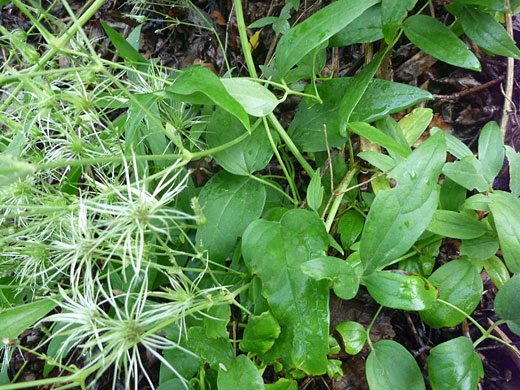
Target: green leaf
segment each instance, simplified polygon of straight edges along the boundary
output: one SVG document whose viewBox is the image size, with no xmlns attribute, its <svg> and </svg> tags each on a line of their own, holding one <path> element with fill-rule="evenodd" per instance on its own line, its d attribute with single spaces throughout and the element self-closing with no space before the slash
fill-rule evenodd
<svg viewBox="0 0 520 390">
<path fill-rule="evenodd" d="M 180 379 L 176 378 L 172 379 L 170 379 L 160 384 L 160 386 L 155 390 L 184 390 L 186 389 L 186 385 Z"/>
<path fill-rule="evenodd" d="M 265 384 L 265 390 L 298 390 L 298 383 L 294 380 L 282 378 L 276 382 L 272 384 Z"/>
<path fill-rule="evenodd" d="M 193 66 L 183 70 L 183 72 L 176 76 L 172 84 L 165 89 L 168 94 L 179 95 L 185 100 L 195 104 L 214 104 L 219 106 L 239 119 L 248 131 L 251 131 L 248 115 L 243 107 L 227 90 L 219 78 L 212 71 L 200 66 Z"/>
<path fill-rule="evenodd" d="M 400 344 L 391 340 L 383 340 L 374 344 L 374 347 L 367 359 L 366 366 L 366 375 L 370 390 L 425 390 L 424 380 L 420 370 L 413 356 Z"/>
<path fill-rule="evenodd" d="M 440 204 L 441 208 L 445 210 L 458 211 L 466 199 L 467 191 L 466 189 L 455 182 L 448 177 L 445 177 L 441 187 L 440 200 Z"/>
<path fill-rule="evenodd" d="M 389 175 L 397 181 L 397 186 L 389 190 L 381 191 L 377 194 L 369 212 L 361 239 L 360 249 L 361 259 L 368 273 L 376 269 L 384 267 L 403 254 L 411 247 L 427 227 L 437 207 L 439 195 L 439 187 L 437 183 L 441 168 L 445 160 L 446 150 L 443 134 L 436 134 L 425 141 L 404 161 L 399 164 Z"/>
<path fill-rule="evenodd" d="M 466 199 L 461 207 L 464 210 L 466 210 L 489 211 L 489 204 L 493 201 L 489 197 L 483 194 L 476 194 Z"/>
<path fill-rule="evenodd" d="M 498 292 L 495 299 L 495 312 L 500 318 L 507 321 L 510 329 L 515 331 L 518 335 L 517 329 L 520 329 L 520 301 L 518 298 L 518 293 L 520 290 L 520 275 L 516 275 L 506 282 Z"/>
<path fill-rule="evenodd" d="M 405 116 L 399 121 L 399 125 L 401 128 L 407 141 L 410 146 L 414 145 L 427 128 L 433 118 L 433 111 L 429 108 L 417 108 Z"/>
<path fill-rule="evenodd" d="M 460 248 L 460 254 L 463 256 L 467 256 L 473 260 L 485 260 L 490 258 L 495 255 L 499 248 L 499 244 L 496 238 L 490 236 L 486 234 L 480 237 L 473 239 L 463 239 Z"/>
<path fill-rule="evenodd" d="M 412 10 L 418 0 L 382 0 L 381 12 L 382 18 L 382 29 L 386 43 L 391 44 L 397 31 L 401 24 L 402 19 L 407 15 L 407 9 Z"/>
<path fill-rule="evenodd" d="M 345 300 L 354 298 L 357 293 L 359 286 L 359 278 L 348 262 L 342 259 L 336 257 L 326 256 L 315 258 L 302 264 L 301 269 L 303 273 L 316 280 L 326 279 L 332 281 L 334 291 L 337 296 Z"/>
<path fill-rule="evenodd" d="M 404 24 L 404 31 L 409 40 L 424 52 L 445 62 L 452 65 L 477 71 L 480 71 L 480 63 L 476 56 L 471 52 L 463 41 L 458 38 L 456 34 L 438 20 L 426 15 L 414 15 L 405 20 Z"/>
<path fill-rule="evenodd" d="M 288 328 L 292 349 L 288 350 L 289 345 L 285 344 L 284 348 L 289 354 L 294 365 L 310 375 L 320 375 L 326 373 L 327 365 L 329 318 L 329 289 L 327 280 L 317 281 L 304 274 L 300 268 L 302 263 L 322 255 L 327 248 L 329 240 L 323 222 L 316 213 L 300 209 L 293 209 L 285 213 L 279 222 L 260 220 L 253 221 L 244 233 L 242 244 L 242 254 L 250 272 L 259 276 L 263 282 L 262 293 L 269 302 L 273 314 L 283 328 Z"/>
<path fill-rule="evenodd" d="M 387 52 L 391 49 L 388 47 L 380 53 L 355 76 L 351 85 L 349 92 L 345 94 L 341 100 L 337 114 L 339 119 L 339 132 L 341 136 L 347 136 L 347 127 L 351 119 L 352 114 L 363 96 Z"/>
<path fill-rule="evenodd" d="M 479 266 L 467 260 L 462 259 L 449 262 L 440 267 L 430 276 L 429 280 L 438 290 L 439 298 L 450 303 L 463 311 L 469 315 L 474 311 L 480 301 L 481 294 L 483 290 L 483 285 Z M 444 304 L 436 301 L 430 309 L 420 313 L 422 319 L 433 328 L 450 327 L 460 324 L 466 317 L 461 313 Z"/>
<path fill-rule="evenodd" d="M 207 223 L 197 229 L 196 240 L 198 247 L 209 251 L 210 259 L 221 262 L 230 256 L 238 238 L 249 224 L 261 215 L 265 203 L 266 195 L 264 186 L 255 180 L 245 177 L 234 176 L 226 172 L 222 171 L 210 179 L 200 191 L 199 202 L 207 219 Z"/>
<path fill-rule="evenodd" d="M 240 349 L 245 352 L 252 352 L 261 355 L 266 353 L 274 344 L 275 340 L 279 337 L 281 329 L 278 323 L 271 313 L 267 311 L 258 316 L 250 315 L 244 332 L 242 341 L 240 343 Z"/>
<path fill-rule="evenodd" d="M 330 148 L 342 145 L 346 142 L 347 137 L 340 134 L 340 119 L 337 114 L 342 99 L 353 87 L 353 78 L 335 78 L 325 81 L 317 86 L 318 92 L 324 103 L 311 105 L 304 98 L 300 103 L 297 113 L 289 128 L 289 134 L 300 150 L 310 152 L 327 151 L 324 133 L 324 124 L 326 125 L 329 144 Z M 384 117 L 388 114 L 398 112 L 408 107 L 425 100 L 431 100 L 433 97 L 429 92 L 404 84 L 377 79 L 373 79 L 358 103 L 351 115 L 351 122 L 371 122 Z"/>
<path fill-rule="evenodd" d="M 211 307 L 206 314 L 203 319 L 203 327 L 205 328 L 207 337 L 215 339 L 218 338 L 228 339 L 229 335 L 227 331 L 227 325 L 230 319 L 231 313 L 230 305 L 228 304 L 226 305 L 220 305 Z"/>
<path fill-rule="evenodd" d="M 360 323 L 352 321 L 348 321 L 340 323 L 336 326 L 336 330 L 341 336 L 343 341 L 345 352 L 352 355 L 355 355 L 360 352 L 363 348 L 365 344 L 366 340 L 368 336 L 366 331 L 364 327 Z"/>
<path fill-rule="evenodd" d="M 509 272 L 501 259 L 496 256 L 492 256 L 485 260 L 483 264 L 486 272 L 493 282 L 498 289 L 501 289 L 503 286 L 510 278 Z"/>
<path fill-rule="evenodd" d="M 364 219 L 362 215 L 358 212 L 354 210 L 350 210 L 345 213 L 341 218 L 338 225 L 337 231 L 340 235 L 341 242 L 344 248 L 349 249 L 351 245 L 355 242 L 361 233 L 364 223 Z"/>
<path fill-rule="evenodd" d="M 479 381 L 484 375 L 482 362 L 479 356 L 475 351 L 472 343 L 470 339 L 466 337 L 459 337 L 435 346 L 430 352 L 428 359 L 428 369 L 432 390 L 475 390 Z"/>
<path fill-rule="evenodd" d="M 229 94 L 243 106 L 246 112 L 250 115 L 258 117 L 262 117 L 267 115 L 275 109 L 279 102 L 275 95 L 265 87 L 256 82 L 250 80 L 239 78 L 221 78 L 220 80 Z"/>
<path fill-rule="evenodd" d="M 461 11 L 459 18 L 465 33 L 472 41 L 484 49 L 494 54 L 520 59 L 520 51 L 513 40 L 502 25 L 495 20 L 489 13 L 483 13 L 472 7 L 464 7 Z"/>
<path fill-rule="evenodd" d="M 377 271 L 363 277 L 363 282 L 367 288 L 369 293 L 379 304 L 396 309 L 417 311 L 430 308 L 437 297 L 437 292 L 431 283 L 427 280 L 417 275 L 411 275 L 403 273 L 400 271 Z"/>
<path fill-rule="evenodd" d="M 261 127 L 254 129 L 248 137 L 238 143 L 219 152 L 213 154 L 214 159 L 227 171 L 233 174 L 243 176 L 248 176 L 253 172 L 261 170 L 267 166 L 274 153 L 265 130 L 262 125 Z M 206 134 L 206 140 L 210 148 L 216 147 L 231 141 L 243 135 L 246 131 L 243 127 L 239 120 L 224 110 L 219 108 L 215 111 L 207 125 Z M 278 132 L 271 132 L 275 142 L 278 140 Z"/>
<path fill-rule="evenodd" d="M 420 248 L 420 252 L 417 253 L 409 258 L 404 260 L 399 263 L 399 269 L 411 273 L 415 273 L 427 278 L 432 273 L 439 251 L 443 239 L 438 239 L 440 240 L 427 245 L 421 240 L 416 243 L 416 247 Z M 424 241 L 430 241 L 431 237 L 424 239 Z"/>
<path fill-rule="evenodd" d="M 377 0 L 367 0 L 362 2 L 355 0 L 339 0 L 330 4 L 289 30 L 282 38 L 276 48 L 276 65 L 279 72 L 282 77 L 308 53 L 345 27 L 359 16 L 367 9 L 378 2 Z"/>
<path fill-rule="evenodd" d="M 233 361 L 233 348 L 230 342 L 220 338 L 216 339 L 207 338 L 205 330 L 201 327 L 193 326 L 188 329 L 188 348 L 201 358 L 202 362 L 208 362 L 213 369 L 218 369 L 221 364 L 228 369 Z"/>
<path fill-rule="evenodd" d="M 382 171 L 386 171 L 394 168 L 397 163 L 394 159 L 389 156 L 379 152 L 373 151 L 365 151 L 361 152 L 356 155 Z"/>
<path fill-rule="evenodd" d="M 447 148 L 448 152 L 458 159 L 462 159 L 468 156 L 473 156 L 472 151 L 461 141 L 459 139 L 448 133 L 446 133 L 438 127 L 435 127 L 430 130 L 431 135 L 434 135 L 439 132 L 444 133 L 446 138 Z"/>
<path fill-rule="evenodd" d="M 56 307 L 57 303 L 48 299 L 44 299 L 13 307 L 0 312 L 0 340 L 5 338 L 10 339 L 17 339 L 20 334 L 31 326 Z"/>
<path fill-rule="evenodd" d="M 196 374 L 199 369 L 200 365 L 199 359 L 196 357 L 187 353 L 179 348 L 164 350 L 163 353 L 163 357 L 177 372 L 177 374 L 186 379 L 190 379 Z M 161 385 L 166 382 L 171 380 L 178 379 L 176 374 L 169 369 L 165 364 L 161 364 L 160 371 L 159 381 Z"/>
<path fill-rule="evenodd" d="M 324 194 L 324 190 L 323 186 L 321 182 L 320 169 L 318 168 L 315 172 L 309 184 L 307 191 L 307 200 L 310 207 L 315 211 L 319 209 L 322 203 Z"/>
<path fill-rule="evenodd" d="M 380 130 L 364 122 L 351 122 L 348 126 L 349 130 L 361 136 L 366 138 L 370 141 L 384 147 L 388 150 L 396 153 L 405 159 L 412 152 L 398 143 L 392 138 L 384 133 Z"/>
<path fill-rule="evenodd" d="M 446 210 L 436 210 L 430 223 L 427 230 L 442 236 L 460 239 L 471 239 L 479 237 L 485 234 L 487 230 L 485 225 L 478 221 L 476 214 L 473 217 L 465 213 Z"/>
<path fill-rule="evenodd" d="M 260 28 L 264 27 L 278 21 L 279 19 L 279 17 L 264 17 L 257 20 L 249 25 L 248 26 L 249 29 Z"/>
<path fill-rule="evenodd" d="M 227 367 L 227 371 L 219 370 L 217 382 L 219 390 L 241 389 L 256 390 L 264 390 L 264 382 L 258 370 L 252 361 L 248 359 L 245 355 L 240 355 Z"/>
<path fill-rule="evenodd" d="M 509 193 L 503 193 L 503 199 L 495 199 L 489 204 L 489 208 L 493 217 L 498 235 L 500 245 L 504 259 L 510 271 L 516 274 L 520 273 L 520 200 Z"/>
<path fill-rule="evenodd" d="M 482 7 L 482 8 L 497 11 L 507 11 L 508 9 L 506 4 L 506 0 L 455 0 L 455 4 L 466 5 L 472 5 Z"/>
<path fill-rule="evenodd" d="M 500 171 L 504 161 L 504 144 L 500 128 L 496 122 L 488 122 L 483 128 L 480 134 L 478 145 L 478 158 L 481 162 L 483 175 L 488 183 L 492 183 Z"/>
<path fill-rule="evenodd" d="M 477 189 L 481 192 L 484 192 L 490 189 L 490 184 L 484 176 L 482 163 L 473 156 L 474 155 L 465 157 L 460 160 L 453 163 L 446 163 L 443 168 L 442 173 L 461 186 L 469 190 Z"/>
<path fill-rule="evenodd" d="M 365 10 L 365 11 L 351 23 L 329 39 L 329 47 L 348 46 L 358 43 L 368 43 L 376 41 L 383 38 L 383 34 L 381 24 L 381 7 L 379 3 Z"/>
<path fill-rule="evenodd" d="M 115 30 L 106 24 L 105 22 L 101 21 L 102 26 L 103 28 L 119 53 L 119 54 L 126 62 L 134 65 L 141 64 L 147 64 L 148 62 L 128 41 Z"/>
<path fill-rule="evenodd" d="M 517 153 L 511 146 L 507 145 L 505 146 L 507 158 L 509 163 L 510 179 L 510 187 L 512 195 L 516 197 L 520 196 L 520 153 Z"/>
</svg>

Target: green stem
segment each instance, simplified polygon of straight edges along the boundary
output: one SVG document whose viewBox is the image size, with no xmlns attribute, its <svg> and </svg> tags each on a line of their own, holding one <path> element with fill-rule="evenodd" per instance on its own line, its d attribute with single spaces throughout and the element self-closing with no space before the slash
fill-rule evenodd
<svg viewBox="0 0 520 390">
<path fill-rule="evenodd" d="M 368 343 L 371 350 L 373 350 L 373 345 L 370 338 L 370 333 L 371 329 L 384 306 L 382 305 L 380 305 L 380 306 L 366 330 L 367 336 L 367 343 Z"/>
<path fill-rule="evenodd" d="M 258 76 L 252 56 L 247 35 L 241 0 L 234 0 L 235 10 L 239 34 L 243 52 L 250 75 L 254 78 L 258 78 Z"/>
<path fill-rule="evenodd" d="M 252 179 L 272 188 L 283 195 L 285 197 L 291 201 L 292 203 L 297 204 L 297 200 L 292 198 L 280 188 L 278 187 L 274 184 L 262 178 L 256 176 L 252 174 L 248 176 Z"/>
<path fill-rule="evenodd" d="M 462 314 L 470 321 L 480 330 L 483 335 L 487 335 L 487 331 L 475 320 L 469 315 L 465 312 L 456 306 L 450 303 L 439 298 L 438 297 L 437 302 L 438 302 L 446 305 L 453 309 Z"/>
<path fill-rule="evenodd" d="M 271 134 L 267 121 L 264 116 L 263 120 L 264 126 L 269 140 L 274 153 L 284 173 L 285 177 L 289 184 L 292 193 L 294 198 L 293 202 L 296 206 L 298 202 L 298 193 L 293 179 L 290 175 L 278 150 Z"/>
<path fill-rule="evenodd" d="M 343 198 L 346 192 L 344 192 L 349 186 L 350 183 L 357 173 L 358 173 L 359 169 L 358 167 L 354 167 L 350 169 L 350 170 L 342 181 L 338 190 L 339 194 L 340 195 L 336 196 L 330 210 L 325 224 L 327 232 L 330 232 L 333 223 L 340 206 Z"/>
</svg>

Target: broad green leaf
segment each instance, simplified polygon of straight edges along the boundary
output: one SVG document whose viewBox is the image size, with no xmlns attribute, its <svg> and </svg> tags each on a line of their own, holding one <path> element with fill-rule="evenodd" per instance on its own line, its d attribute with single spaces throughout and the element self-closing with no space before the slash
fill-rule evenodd
<svg viewBox="0 0 520 390">
<path fill-rule="evenodd" d="M 440 267 L 430 276 L 429 280 L 438 290 L 439 298 L 450 303 L 469 315 L 474 311 L 480 301 L 480 297 L 483 290 L 483 284 L 481 279 L 479 266 L 468 260 L 461 259 L 449 262 Z M 422 319 L 433 328 L 450 327 L 460 324 L 466 317 L 459 312 L 444 304 L 436 301 L 431 308 L 420 313 Z"/>
<path fill-rule="evenodd" d="M 448 152 L 458 159 L 462 159 L 468 156 L 473 156 L 472 151 L 461 141 L 459 139 L 448 133 L 446 133 L 441 129 L 437 127 L 435 127 L 430 130 L 431 135 L 434 135 L 439 132 L 445 133 L 446 140 Z"/>
<path fill-rule="evenodd" d="M 274 23 L 275 22 L 279 20 L 279 17 L 264 17 L 259 19 L 247 26 L 249 29 L 260 28 L 261 28 Z"/>
<path fill-rule="evenodd" d="M 361 2 L 357 0 L 339 0 L 330 4 L 289 30 L 282 38 L 276 48 L 276 65 L 281 78 L 308 53 L 345 27 L 359 16 L 367 9 L 378 2 L 377 0 L 368 0 Z"/>
<path fill-rule="evenodd" d="M 509 164 L 510 180 L 510 188 L 512 195 L 516 196 L 516 197 L 520 196 L 520 153 L 517 153 L 510 145 L 505 145 L 506 153 Z"/>
<path fill-rule="evenodd" d="M 298 390 L 298 384 L 295 380 L 283 378 L 282 378 L 277 381 L 277 382 L 270 384 L 265 384 L 265 390 Z"/>
<path fill-rule="evenodd" d="M 442 236 L 460 239 L 471 239 L 479 237 L 485 234 L 487 230 L 485 225 L 477 219 L 465 213 L 446 210 L 436 210 L 430 223 L 427 229 L 428 230 L 434 233 Z"/>
<path fill-rule="evenodd" d="M 379 152 L 373 151 L 365 151 L 361 152 L 356 155 L 382 171 L 386 171 L 394 168 L 397 163 L 394 159 L 389 156 Z"/>
<path fill-rule="evenodd" d="M 307 191 L 307 200 L 310 207 L 315 211 L 319 209 L 322 203 L 324 194 L 324 190 L 323 186 L 321 182 L 320 169 L 318 168 L 315 172 L 309 184 Z"/>
<path fill-rule="evenodd" d="M 208 338 L 205 331 L 202 327 L 192 326 L 188 331 L 188 348 L 199 357 L 202 361 L 210 364 L 211 368 L 217 369 L 222 365 L 228 369 L 233 361 L 233 348 L 231 343 L 221 338 L 216 339 Z"/>
<path fill-rule="evenodd" d="M 183 70 L 183 72 L 177 75 L 174 79 L 172 84 L 165 89 L 167 94 L 180 95 L 183 99 L 195 104 L 214 104 L 221 107 L 239 119 L 248 131 L 251 131 L 248 115 L 243 107 L 227 90 L 219 78 L 212 71 L 200 66 L 193 66 Z"/>
<path fill-rule="evenodd" d="M 498 289 L 501 289 L 503 286 L 510 278 L 509 272 L 501 259 L 496 256 L 492 256 L 485 260 L 483 264 L 486 272 L 493 282 Z"/>
<path fill-rule="evenodd" d="M 517 298 L 520 290 L 520 275 L 515 275 L 503 285 L 497 294 L 494 302 L 496 314 L 502 319 L 507 321 L 510 328 L 518 334 L 517 330 L 520 329 L 520 300 Z"/>
<path fill-rule="evenodd" d="M 200 362 L 198 358 L 178 348 L 165 350 L 163 352 L 163 357 L 177 372 L 177 374 L 186 379 L 192 378 L 197 372 L 200 366 Z M 169 369 L 165 364 L 161 364 L 160 371 L 159 381 L 161 385 L 166 382 L 177 378 L 176 374 Z"/>
<path fill-rule="evenodd" d="M 374 344 L 374 348 L 371 352 L 367 359 L 366 366 L 366 375 L 370 390 L 425 390 L 424 380 L 420 370 L 413 356 L 400 344 L 392 340 L 383 340 Z"/>
<path fill-rule="evenodd" d="M 478 145 L 478 158 L 482 164 L 482 171 L 485 179 L 491 184 L 500 171 L 502 167 L 504 159 L 504 144 L 500 128 L 496 122 L 488 122 L 483 128 L 480 135 Z"/>
<path fill-rule="evenodd" d="M 440 204 L 441 208 L 445 210 L 458 211 L 466 199 L 467 191 L 466 189 L 455 182 L 448 177 L 445 177 L 441 187 L 440 198 Z"/>
<path fill-rule="evenodd" d="M 376 121 L 376 127 L 392 138 L 398 143 L 408 150 L 411 150 L 408 142 L 405 137 L 403 130 L 396 120 L 390 115 L 387 115 L 382 118 Z M 389 152 L 391 157 L 399 163 L 402 159 L 398 157 L 395 153 Z"/>
<path fill-rule="evenodd" d="M 402 19 L 406 16 L 407 10 L 412 10 L 418 0 L 382 0 L 381 10 L 382 22 L 382 29 L 386 43 L 391 44 L 398 29 L 401 24 Z"/>
<path fill-rule="evenodd" d="M 426 15 L 413 15 L 405 20 L 403 25 L 405 34 L 411 42 L 424 52 L 445 62 L 452 65 L 477 71 L 480 71 L 480 63 L 476 56 L 471 52 L 463 41 L 458 38 L 456 34 L 438 20 Z"/>
<path fill-rule="evenodd" d="M 464 7 L 461 11 L 459 19 L 464 29 L 465 34 L 475 43 L 484 49 L 494 54 L 520 59 L 520 51 L 513 40 L 502 25 L 495 20 L 489 13 L 483 13 L 472 7 Z"/>
<path fill-rule="evenodd" d="M 205 328 L 207 336 L 214 339 L 219 338 L 219 337 L 225 339 L 229 337 L 227 330 L 227 325 L 230 319 L 231 313 L 230 305 L 228 304 L 226 305 L 220 305 L 211 307 L 203 318 L 203 327 Z"/>
<path fill-rule="evenodd" d="M 345 249 L 349 249 L 351 245 L 355 242 L 361 233 L 364 223 L 364 219 L 362 215 L 358 212 L 354 210 L 350 210 L 345 213 L 341 218 L 338 225 L 337 231 L 340 235 L 341 243 Z"/>
<path fill-rule="evenodd" d="M 258 316 L 250 315 L 244 332 L 242 341 L 240 343 L 240 349 L 245 352 L 252 352 L 261 355 L 266 353 L 273 345 L 280 334 L 280 327 L 278 323 L 271 313 L 267 311 Z"/>
<path fill-rule="evenodd" d="M 425 141 L 404 161 L 399 164 L 388 176 L 397 180 L 397 186 L 389 190 L 381 191 L 377 194 L 368 214 L 361 240 L 360 249 L 361 259 L 368 273 L 376 269 L 384 267 L 403 254 L 411 247 L 427 227 L 437 207 L 439 195 L 439 187 L 437 183 L 441 168 L 445 160 L 446 150 L 443 134 L 436 134 Z"/>
<path fill-rule="evenodd" d="M 246 355 L 238 355 L 226 370 L 219 370 L 217 383 L 219 390 L 241 389 L 256 390 L 264 390 L 264 382 L 258 370 L 253 362 L 248 359 Z"/>
<path fill-rule="evenodd" d="M 326 279 L 332 282 L 334 292 L 339 297 L 345 300 L 354 298 L 357 293 L 359 286 L 359 278 L 348 262 L 342 259 L 335 257 L 327 256 L 323 256 L 308 261 L 302 264 L 301 267 L 302 272 L 312 278 L 318 280 Z"/>
<path fill-rule="evenodd" d="M 210 179 L 200 192 L 199 201 L 207 220 L 206 224 L 197 228 L 196 241 L 198 247 L 208 251 L 211 260 L 221 262 L 230 257 L 238 238 L 249 224 L 261 215 L 265 203 L 266 195 L 264 186 L 251 178 L 235 176 L 223 171 Z"/>
<path fill-rule="evenodd" d="M 416 246 L 420 248 L 420 252 L 398 263 L 399 269 L 411 273 L 415 273 L 424 277 L 428 277 L 432 272 L 435 265 L 436 259 L 439 253 L 439 249 L 443 240 L 439 238 L 439 241 L 426 245 L 421 241 L 416 242 Z M 430 238 L 424 240 L 428 240 L 432 239 Z"/>
<path fill-rule="evenodd" d="M 275 95 L 265 87 L 256 82 L 250 80 L 239 78 L 221 78 L 220 80 L 230 95 L 242 105 L 247 113 L 252 116 L 261 117 L 265 116 L 272 112 L 279 102 Z"/>
<path fill-rule="evenodd" d="M 446 163 L 442 169 L 442 173 L 461 186 L 469 190 L 477 189 L 481 192 L 484 192 L 490 189 L 490 184 L 484 176 L 482 163 L 472 155 L 465 157 L 460 160 L 453 163 Z"/>
<path fill-rule="evenodd" d="M 140 64 L 147 64 L 148 62 L 128 41 L 115 30 L 105 23 L 106 22 L 101 21 L 102 26 L 105 31 L 116 49 L 121 57 L 128 63 L 135 65 Z"/>
<path fill-rule="evenodd" d="M 10 339 L 17 339 L 20 334 L 31 326 L 56 307 L 57 303 L 48 299 L 44 299 L 13 307 L 0 312 L 0 340 L 5 338 Z"/>
<path fill-rule="evenodd" d="M 430 308 L 437 297 L 437 293 L 432 284 L 420 276 L 406 274 L 399 271 L 375 271 L 374 273 L 364 276 L 363 281 L 369 293 L 379 304 L 396 309 L 417 311 Z"/>
<path fill-rule="evenodd" d="M 499 244 L 496 238 L 490 236 L 486 234 L 480 237 L 473 239 L 463 239 L 459 250 L 462 256 L 467 256 L 473 260 L 485 260 L 490 258 L 495 255 L 499 248 Z"/>
<path fill-rule="evenodd" d="M 342 361 L 338 359 L 329 359 L 328 362 L 327 371 L 327 375 L 333 380 L 339 380 L 339 378 L 343 377 Z"/>
<path fill-rule="evenodd" d="M 334 78 L 317 85 L 318 92 L 324 103 L 310 106 L 304 98 L 301 102 L 296 115 L 289 128 L 289 134 L 301 151 L 327 151 L 324 133 L 324 124 L 326 125 L 329 144 L 330 148 L 342 145 L 347 141 L 347 137 L 340 134 L 340 122 L 337 113 L 340 108 L 340 103 L 345 93 L 350 93 L 353 87 L 353 78 Z M 351 122 L 371 122 L 384 117 L 388 114 L 397 112 L 425 100 L 434 98 L 429 92 L 404 84 L 377 79 L 373 79 L 351 115 Z M 305 89 L 312 94 L 310 89 Z"/>
<path fill-rule="evenodd" d="M 482 362 L 479 356 L 475 351 L 472 343 L 470 339 L 466 337 L 459 337 L 435 346 L 430 352 L 428 359 L 428 369 L 432 390 L 475 390 L 480 379 L 484 376 L 484 372 Z"/>
<path fill-rule="evenodd" d="M 293 209 L 285 213 L 279 222 L 256 220 L 249 225 L 243 236 L 242 245 L 242 254 L 250 272 L 259 276 L 263 282 L 262 293 L 269 302 L 273 314 L 283 329 L 287 329 L 289 333 L 289 341 L 293 347 L 289 351 L 287 343 L 281 346 L 289 354 L 294 365 L 310 375 L 320 375 L 326 373 L 327 365 L 329 318 L 329 289 L 327 280 L 316 281 L 301 272 L 301 265 L 307 261 L 323 255 L 328 246 L 329 240 L 323 222 L 316 213 L 300 209 Z"/>
<path fill-rule="evenodd" d="M 367 333 L 364 327 L 360 323 L 352 321 L 349 321 L 341 323 L 336 326 L 336 330 L 341 336 L 343 341 L 345 352 L 352 355 L 355 355 L 360 352 L 363 348 L 365 344 L 367 337 Z"/>
<path fill-rule="evenodd" d="M 433 118 L 433 111 L 429 108 L 417 108 L 402 118 L 399 122 L 399 126 L 400 126 L 409 145 L 412 146 L 417 141 L 427 128 Z"/>
<path fill-rule="evenodd" d="M 520 200 L 509 193 L 504 193 L 503 199 L 495 199 L 489 204 L 489 208 L 493 217 L 498 235 L 500 245 L 504 259 L 510 271 L 516 274 L 520 273 Z"/>
<path fill-rule="evenodd" d="M 158 386 L 156 390 L 184 390 L 186 389 L 186 385 L 180 379 L 176 378 L 172 379 L 170 379 L 162 383 Z"/>
<path fill-rule="evenodd" d="M 387 47 L 374 58 L 354 77 L 351 87 L 341 100 L 337 114 L 339 119 L 339 132 L 341 136 L 347 136 L 347 127 L 351 119 L 352 114 L 366 91 L 370 83 L 378 69 L 384 57 L 391 48 Z"/>
<path fill-rule="evenodd" d="M 468 210 L 489 211 L 489 204 L 493 201 L 490 197 L 483 194 L 475 194 L 465 200 L 460 209 Z"/>
<path fill-rule="evenodd" d="M 250 135 L 240 142 L 221 151 L 212 154 L 216 161 L 227 171 L 235 175 L 246 176 L 254 172 L 261 170 L 267 166 L 274 153 L 265 129 L 261 126 L 254 129 Z M 218 109 L 211 117 L 206 129 L 206 140 L 210 148 L 217 147 L 244 135 L 246 131 L 238 119 L 222 109 Z M 272 136 L 276 142 L 278 139 L 278 133 L 271 131 Z"/>
<path fill-rule="evenodd" d="M 411 151 L 401 145 L 392 138 L 384 133 L 380 130 L 364 122 L 351 122 L 348 126 L 349 130 L 361 136 L 366 138 L 370 141 L 384 147 L 388 150 L 396 153 L 401 157 L 405 158 L 410 155 Z"/>
<path fill-rule="evenodd" d="M 507 11 L 508 8 L 506 4 L 506 0 L 455 0 L 456 5 L 457 4 L 466 5 L 471 5 L 478 6 L 489 9 L 489 10 L 500 11 Z"/>
<path fill-rule="evenodd" d="M 329 47 L 348 46 L 358 43 L 368 43 L 376 41 L 383 38 L 383 34 L 381 24 L 381 7 L 379 3 L 366 10 L 357 18 L 351 23 L 329 39 Z"/>
</svg>

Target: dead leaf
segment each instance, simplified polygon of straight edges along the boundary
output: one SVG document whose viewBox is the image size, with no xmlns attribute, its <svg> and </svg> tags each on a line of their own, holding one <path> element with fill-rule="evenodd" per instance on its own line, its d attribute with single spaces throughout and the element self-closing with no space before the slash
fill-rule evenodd
<svg viewBox="0 0 520 390">
<path fill-rule="evenodd" d="M 213 17 L 216 21 L 216 23 L 222 26 L 225 26 L 226 24 L 225 20 L 220 12 L 216 10 L 215 10 L 211 13 L 211 17 Z"/>
</svg>

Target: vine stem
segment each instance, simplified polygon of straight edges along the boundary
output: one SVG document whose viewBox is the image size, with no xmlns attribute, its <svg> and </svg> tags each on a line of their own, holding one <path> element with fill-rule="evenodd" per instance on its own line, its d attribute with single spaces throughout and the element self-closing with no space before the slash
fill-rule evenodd
<svg viewBox="0 0 520 390">
<path fill-rule="evenodd" d="M 258 79 L 258 76 L 249 46 L 249 43 L 244 18 L 243 9 L 241 4 L 241 0 L 234 0 L 235 10 L 240 39 L 244 55 L 249 73 L 253 78 Z M 305 159 L 287 133 L 274 114 L 270 113 L 268 116 L 269 120 L 273 125 L 288 148 L 290 150 L 306 172 L 311 178 L 314 173 L 314 171 L 310 165 Z"/>
</svg>

